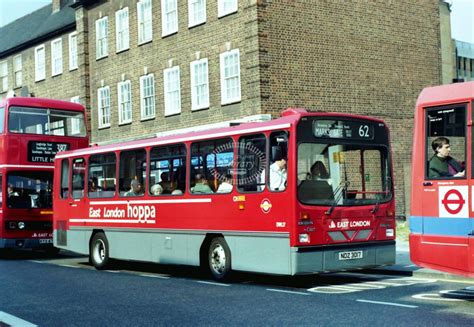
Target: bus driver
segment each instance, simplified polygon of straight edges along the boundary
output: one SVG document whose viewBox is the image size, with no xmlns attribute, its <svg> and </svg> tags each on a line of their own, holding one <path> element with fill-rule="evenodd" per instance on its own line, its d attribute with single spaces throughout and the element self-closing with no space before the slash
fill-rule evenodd
<svg viewBox="0 0 474 327">
<path fill-rule="evenodd" d="M 438 137 L 432 141 L 432 148 L 435 153 L 434 154 L 429 161 L 429 178 L 448 177 L 464 177 L 465 172 L 460 165 L 454 158 L 450 156 L 451 149 L 449 141 L 446 137 Z"/>
</svg>

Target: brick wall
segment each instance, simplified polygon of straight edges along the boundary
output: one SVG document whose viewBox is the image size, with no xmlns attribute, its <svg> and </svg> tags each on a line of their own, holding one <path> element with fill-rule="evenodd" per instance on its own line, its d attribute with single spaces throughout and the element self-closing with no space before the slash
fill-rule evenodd
<svg viewBox="0 0 474 327">
<path fill-rule="evenodd" d="M 344 112 L 372 116 L 385 120 L 391 129 L 393 149 L 397 198 L 397 214 L 407 214 L 408 209 L 405 204 L 410 185 L 405 185 L 403 178 L 407 165 L 411 159 L 413 115 L 417 96 L 424 87 L 441 83 L 440 31 L 439 4 L 437 0 L 426 0 L 414 2 L 409 0 L 391 1 L 382 0 L 372 1 L 355 0 L 347 1 L 325 1 L 321 0 L 307 1 L 269 1 L 261 1 L 258 14 L 259 18 L 260 49 L 262 84 L 262 112 L 278 115 L 281 109 L 289 106 L 304 107 L 312 110 Z"/>
<path fill-rule="evenodd" d="M 255 19 L 257 11 L 256 1 L 239 1 L 238 12 L 222 18 L 217 18 L 217 1 L 207 1 L 207 23 L 188 29 L 188 1 L 178 1 L 179 28 L 177 33 L 162 38 L 160 1 L 153 1 L 153 41 L 138 46 L 137 13 L 136 1 L 119 1 L 107 2 L 88 11 L 90 70 L 92 129 L 94 142 L 105 142 L 110 140 L 125 139 L 152 134 L 157 132 L 217 122 L 260 113 L 260 109 L 257 24 Z M 219 55 L 227 49 L 240 49 L 242 101 L 234 104 L 221 106 L 220 89 Z M 210 90 L 210 109 L 191 111 L 190 63 L 195 60 L 198 51 L 201 58 L 208 58 Z M 164 106 L 163 70 L 169 67 L 170 60 L 173 66 L 179 65 L 181 85 L 181 114 L 164 117 Z M 145 66 L 149 74 L 153 72 L 155 79 L 156 115 L 154 119 L 140 122 L 140 93 L 139 78 L 144 75 Z M 131 81 L 132 91 L 133 120 L 131 124 L 119 126 L 118 112 L 117 83 L 121 81 L 122 74 Z M 115 11 L 129 6 L 130 49 L 116 54 L 115 23 Z M 111 127 L 97 130 L 97 89 L 101 87 L 102 79 L 105 86 L 110 86 L 111 96 Z M 108 16 L 109 31 L 108 56 L 96 61 L 95 22 L 101 16 Z"/>
</svg>

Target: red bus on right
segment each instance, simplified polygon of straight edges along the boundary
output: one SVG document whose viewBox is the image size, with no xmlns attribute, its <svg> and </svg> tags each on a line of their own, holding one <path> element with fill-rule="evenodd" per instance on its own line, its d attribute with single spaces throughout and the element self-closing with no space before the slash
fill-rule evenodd
<svg viewBox="0 0 474 327">
<path fill-rule="evenodd" d="M 474 93 L 474 81 L 426 88 L 421 93 L 416 104 L 412 165 L 412 182 L 410 228 L 410 254 L 412 262 L 423 267 L 474 278 L 474 152 L 473 129 L 474 113 L 473 109 Z"/>
</svg>

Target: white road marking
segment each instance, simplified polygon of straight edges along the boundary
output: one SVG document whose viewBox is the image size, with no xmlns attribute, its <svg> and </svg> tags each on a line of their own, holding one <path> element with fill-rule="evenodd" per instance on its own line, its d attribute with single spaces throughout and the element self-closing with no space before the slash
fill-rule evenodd
<svg viewBox="0 0 474 327">
<path fill-rule="evenodd" d="M 59 266 L 71 268 L 75 268 L 76 269 L 81 267 L 78 266 L 70 265 L 66 264 L 60 264 Z"/>
<path fill-rule="evenodd" d="M 219 283 L 215 282 L 201 281 L 195 281 L 198 283 L 210 285 L 219 286 L 223 286 L 227 287 L 232 285 L 229 284 Z"/>
<path fill-rule="evenodd" d="M 442 301 L 450 302 L 454 302 L 465 301 L 461 299 L 445 298 L 440 296 L 440 294 L 424 293 L 426 294 L 417 294 L 412 296 L 412 298 L 423 300 Z"/>
<path fill-rule="evenodd" d="M 30 262 L 32 262 L 40 264 L 44 264 L 47 262 L 36 260 L 30 260 Z"/>
<path fill-rule="evenodd" d="M 170 279 L 170 277 L 168 276 L 161 275 L 145 274 L 139 274 L 140 276 L 145 277 L 155 278 L 164 279 Z"/>
<path fill-rule="evenodd" d="M 267 289 L 267 291 L 277 292 L 291 294 L 301 295 L 305 295 L 306 296 L 311 294 L 308 293 L 292 291 L 283 290 L 277 289 Z"/>
<path fill-rule="evenodd" d="M 34 324 L 24 320 L 12 315 L 6 313 L 2 311 L 0 311 L 0 322 L 2 325 L 5 324 L 8 326 L 17 327 L 35 327 L 38 326 Z"/>
<path fill-rule="evenodd" d="M 393 306 L 409 308 L 418 308 L 418 306 L 410 305 L 395 303 L 388 302 L 374 301 L 359 299 L 355 300 L 358 302 L 359 302 L 376 304 Z"/>
</svg>

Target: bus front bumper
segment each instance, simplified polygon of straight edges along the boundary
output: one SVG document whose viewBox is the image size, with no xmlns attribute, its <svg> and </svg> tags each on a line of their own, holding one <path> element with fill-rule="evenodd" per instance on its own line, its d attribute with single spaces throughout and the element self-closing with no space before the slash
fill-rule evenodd
<svg viewBox="0 0 474 327">
<path fill-rule="evenodd" d="M 396 256 L 396 252 L 395 241 L 387 241 L 385 242 L 372 242 L 352 244 L 331 245 L 327 246 L 301 247 L 291 249 L 291 263 L 292 275 L 351 270 L 370 268 L 395 264 Z M 358 258 L 348 259 L 351 254 L 357 254 Z"/>
<path fill-rule="evenodd" d="M 20 249 L 43 248 L 49 248 L 53 246 L 53 242 L 52 238 L 38 239 L 12 238 L 14 239 L 6 238 L 0 238 L 0 248 Z"/>
</svg>

